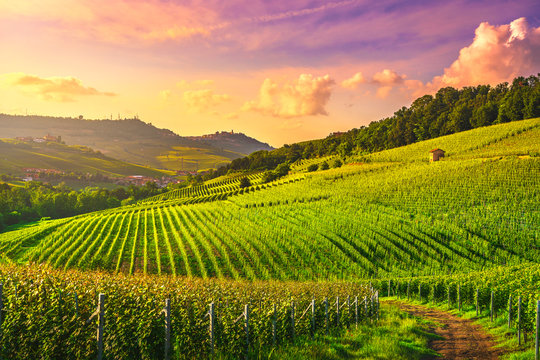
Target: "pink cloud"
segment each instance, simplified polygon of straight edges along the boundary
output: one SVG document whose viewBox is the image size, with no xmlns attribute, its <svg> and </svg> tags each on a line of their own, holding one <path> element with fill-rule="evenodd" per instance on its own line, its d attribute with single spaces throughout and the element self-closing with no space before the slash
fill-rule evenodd
<svg viewBox="0 0 540 360">
<path fill-rule="evenodd" d="M 207 36 L 211 33 L 210 25 L 217 20 L 217 14 L 209 7 L 175 3 L 171 1 L 164 2 L 157 0 L 84 0 L 74 2 L 67 0 L 30 0 L 22 2 L 6 2 L 0 5 L 0 18 L 17 18 L 25 17 L 55 24 L 55 28 L 64 30 L 85 37 L 112 42 L 126 42 L 132 39 L 152 41 L 159 41 L 191 38 L 195 36 Z"/>
<path fill-rule="evenodd" d="M 301 74 L 297 80 L 284 84 L 280 85 L 269 78 L 265 79 L 259 91 L 259 98 L 255 101 L 246 102 L 242 108 L 243 111 L 255 111 L 276 117 L 288 118 L 315 115 L 328 115 L 325 108 L 330 98 L 332 87 L 336 82 L 328 75 L 316 77 L 310 74 Z"/>
<path fill-rule="evenodd" d="M 406 77 L 407 76 L 401 75 L 400 75 L 396 72 L 392 70 L 389 69 L 385 69 L 380 72 L 378 72 L 373 75 L 372 82 L 376 84 L 378 84 L 386 86 L 390 86 L 402 83 Z"/>
<path fill-rule="evenodd" d="M 354 90 L 358 88 L 360 84 L 367 82 L 362 72 L 356 72 L 352 77 L 341 82 L 341 86 L 347 89 Z"/>
<path fill-rule="evenodd" d="M 453 62 L 450 67 L 446 68 L 443 75 L 435 77 L 429 87 L 437 88 L 448 86 L 459 87 L 482 84 L 493 84 L 512 80 L 515 76 L 529 74 L 540 69 L 540 28 L 530 28 L 525 18 L 519 18 L 506 25 L 494 26 L 486 22 L 481 23 L 475 31 L 475 37 L 472 44 L 460 50 L 458 59 Z"/>
</svg>

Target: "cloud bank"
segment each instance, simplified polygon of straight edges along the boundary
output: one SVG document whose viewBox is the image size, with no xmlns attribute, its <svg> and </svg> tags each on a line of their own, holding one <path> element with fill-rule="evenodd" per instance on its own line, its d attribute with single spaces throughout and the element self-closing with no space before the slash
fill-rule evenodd
<svg viewBox="0 0 540 360">
<path fill-rule="evenodd" d="M 91 87 L 84 86 L 79 79 L 72 77 L 55 77 L 43 78 L 33 75 L 21 73 L 12 73 L 0 75 L 0 80 L 3 84 L 19 88 L 26 93 L 38 95 L 42 99 L 48 101 L 68 102 L 73 101 L 77 98 L 83 96 L 116 96 L 116 94 L 111 92 L 103 92 Z"/>
<path fill-rule="evenodd" d="M 326 107 L 331 95 L 332 87 L 336 82 L 329 75 L 325 75 L 320 77 L 315 77 L 310 74 L 301 74 L 297 80 L 280 85 L 269 78 L 265 79 L 259 91 L 259 96 L 257 100 L 246 102 L 241 109 L 244 111 L 254 111 L 277 117 L 287 118 L 316 115 L 328 115 Z"/>
<path fill-rule="evenodd" d="M 412 99 L 428 93 L 433 94 L 443 87 L 449 86 L 459 88 L 484 84 L 495 85 L 502 82 L 509 82 L 516 77 L 530 75 L 540 70 L 540 27 L 530 27 L 526 19 L 522 17 L 515 20 L 508 24 L 496 26 L 485 22 L 481 23 L 475 30 L 475 36 L 471 44 L 461 49 L 458 57 L 450 66 L 445 68 L 442 74 L 425 83 L 416 79 L 408 79 L 406 75 L 400 75 L 395 70 L 385 69 L 366 79 L 362 73 L 358 72 L 352 77 L 341 82 L 342 87 L 351 90 L 357 90 L 361 84 L 377 85 L 376 96 L 380 98 L 386 98 L 392 89 L 396 87 L 409 94 Z"/>
</svg>

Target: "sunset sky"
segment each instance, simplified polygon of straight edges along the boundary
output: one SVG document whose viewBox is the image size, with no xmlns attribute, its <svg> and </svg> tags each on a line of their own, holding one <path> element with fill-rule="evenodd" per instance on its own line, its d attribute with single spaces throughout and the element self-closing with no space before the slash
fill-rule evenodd
<svg viewBox="0 0 540 360">
<path fill-rule="evenodd" d="M 234 129 L 275 146 L 325 136 L 331 132 L 351 129 L 388 116 L 417 97 L 445 86 L 458 87 L 488 83 L 493 84 L 540 72 L 540 2 L 536 0 L 512 1 L 361 1 L 349 0 L 332 2 L 312 0 L 286 1 L 229 0 L 225 1 L 55 0 L 0 0 L 0 112 L 11 114 L 33 114 L 75 117 L 81 115 L 89 119 L 139 116 L 143 121 L 172 130 L 181 135 L 196 135 Z"/>
</svg>

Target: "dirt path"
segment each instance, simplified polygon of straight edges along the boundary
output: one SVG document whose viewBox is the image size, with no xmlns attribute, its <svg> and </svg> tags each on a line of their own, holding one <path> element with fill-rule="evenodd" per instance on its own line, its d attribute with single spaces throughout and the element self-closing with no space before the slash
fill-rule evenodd
<svg viewBox="0 0 540 360">
<path fill-rule="evenodd" d="M 441 325 L 432 328 L 434 333 L 444 338 L 440 340 L 431 340 L 430 347 L 437 352 L 443 357 L 435 357 L 432 359 L 465 359 L 494 360 L 498 359 L 504 352 L 500 349 L 494 349 L 495 342 L 491 336 L 483 331 L 481 326 L 475 324 L 470 320 L 461 318 L 443 311 L 397 301 L 389 301 L 385 303 L 396 305 L 402 310 L 407 312 L 415 316 L 433 321 Z"/>
</svg>

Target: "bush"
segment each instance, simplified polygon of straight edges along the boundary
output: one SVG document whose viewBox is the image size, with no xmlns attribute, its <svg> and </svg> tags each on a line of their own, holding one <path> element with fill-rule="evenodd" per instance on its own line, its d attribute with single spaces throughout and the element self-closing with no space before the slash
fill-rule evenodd
<svg viewBox="0 0 540 360">
<path fill-rule="evenodd" d="M 250 178 L 244 177 L 240 180 L 240 185 L 239 185 L 241 189 L 248 187 L 252 186 L 251 185 L 251 183 L 249 179 Z"/>
<path fill-rule="evenodd" d="M 333 164 L 334 169 L 335 168 L 338 168 L 342 166 L 343 164 L 341 160 L 340 159 L 336 159 Z"/>
<path fill-rule="evenodd" d="M 326 170 L 329 169 L 329 166 L 327 162 L 326 161 L 324 162 L 320 165 L 320 169 L 322 170 Z"/>
<path fill-rule="evenodd" d="M 307 170 L 308 172 L 312 172 L 318 170 L 318 164 L 312 164 L 308 166 Z"/>
</svg>

